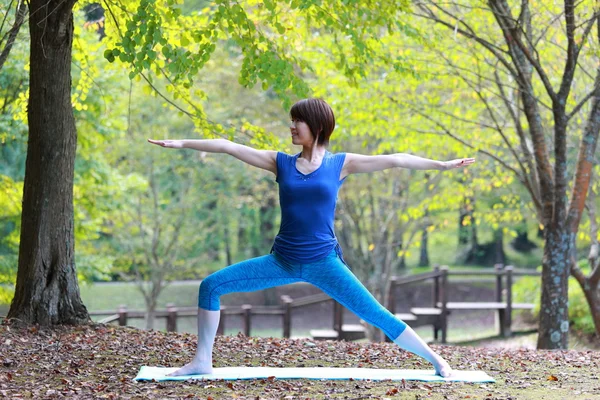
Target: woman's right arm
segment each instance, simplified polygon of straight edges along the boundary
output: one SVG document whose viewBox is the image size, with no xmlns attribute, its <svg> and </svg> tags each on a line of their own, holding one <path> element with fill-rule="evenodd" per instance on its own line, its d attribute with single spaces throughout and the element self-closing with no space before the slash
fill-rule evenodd
<svg viewBox="0 0 600 400">
<path fill-rule="evenodd" d="M 267 170 L 277 174 L 277 164 L 276 162 L 277 152 L 269 150 L 258 150 L 251 147 L 235 143 L 225 139 L 183 140 L 156 140 L 148 139 L 149 142 L 163 147 L 172 148 L 187 148 L 205 152 L 218 153 L 225 153 L 231 155 L 240 160 L 252 166 Z"/>
</svg>

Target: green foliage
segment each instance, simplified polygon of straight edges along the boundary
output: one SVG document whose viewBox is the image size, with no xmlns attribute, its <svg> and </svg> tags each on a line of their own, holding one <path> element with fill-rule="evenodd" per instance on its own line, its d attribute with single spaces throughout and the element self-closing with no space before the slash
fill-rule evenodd
<svg viewBox="0 0 600 400">
<path fill-rule="evenodd" d="M 570 277 L 568 282 L 569 292 L 569 316 L 571 329 L 587 334 L 593 334 L 595 330 L 594 322 L 590 313 L 589 306 L 580 285 L 575 278 Z M 535 307 L 531 315 L 537 320 L 539 316 L 541 296 L 541 277 L 521 277 L 515 283 L 513 287 L 514 302 L 525 303 L 534 303 Z M 589 268 L 581 267 L 585 273 L 589 273 Z M 587 261 L 581 261 L 580 264 L 587 264 Z"/>
<path fill-rule="evenodd" d="M 17 257 L 14 255 L 4 255 L 0 254 L 0 305 L 5 304 L 9 304 L 13 297 L 14 293 L 14 284 L 16 280 L 17 262 Z"/>
</svg>

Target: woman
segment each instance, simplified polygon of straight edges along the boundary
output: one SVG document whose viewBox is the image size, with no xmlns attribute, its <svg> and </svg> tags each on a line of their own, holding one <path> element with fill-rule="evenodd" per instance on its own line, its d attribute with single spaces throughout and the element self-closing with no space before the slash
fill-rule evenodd
<svg viewBox="0 0 600 400">
<path fill-rule="evenodd" d="M 274 173 L 279 186 L 281 213 L 281 226 L 270 254 L 238 263 L 211 274 L 202 281 L 199 291 L 198 330 L 198 342 L 196 355 L 190 363 L 172 373 L 173 376 L 212 373 L 212 349 L 220 316 L 219 297 L 227 293 L 253 291 L 301 281 L 309 282 L 319 288 L 367 322 L 383 330 L 390 339 L 404 349 L 420 356 L 432 363 L 437 373 L 443 377 L 449 376 L 452 370 L 446 361 L 437 354 L 402 321 L 396 318 L 376 300 L 351 272 L 343 259 L 342 252 L 334 233 L 333 223 L 338 191 L 346 177 L 350 174 L 372 172 L 397 167 L 425 170 L 430 169 L 443 170 L 465 166 L 475 162 L 471 158 L 441 162 L 404 154 L 366 156 L 348 153 L 330 154 L 326 149 L 335 126 L 334 114 L 328 104 L 319 99 L 304 99 L 295 104 L 290 111 L 292 144 L 302 146 L 302 151 L 294 156 L 274 151 L 258 150 L 222 139 L 206 140 L 148 140 L 152 143 L 169 148 L 188 148 L 200 151 L 229 154 L 248 164 Z"/>
</svg>

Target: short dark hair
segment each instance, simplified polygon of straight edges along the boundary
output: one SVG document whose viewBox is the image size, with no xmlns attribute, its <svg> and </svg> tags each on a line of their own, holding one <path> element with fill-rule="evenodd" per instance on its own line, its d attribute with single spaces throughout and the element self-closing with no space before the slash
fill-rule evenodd
<svg viewBox="0 0 600 400">
<path fill-rule="evenodd" d="M 334 114 L 330 106 L 323 99 L 310 98 L 297 101 L 292 107 L 290 111 L 290 115 L 292 119 L 303 121 L 309 126 L 313 138 L 318 140 L 319 145 L 329 145 L 329 139 L 335 127 L 335 119 Z"/>
</svg>

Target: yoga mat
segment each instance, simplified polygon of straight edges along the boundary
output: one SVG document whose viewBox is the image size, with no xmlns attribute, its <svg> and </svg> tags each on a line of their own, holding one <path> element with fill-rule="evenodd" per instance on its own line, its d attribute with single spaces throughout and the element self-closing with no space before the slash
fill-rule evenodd
<svg viewBox="0 0 600 400">
<path fill-rule="evenodd" d="M 213 368 L 213 374 L 197 375 L 191 375 L 172 377 L 166 375 L 178 369 L 170 368 L 142 366 L 134 380 L 139 381 L 153 380 L 158 381 L 182 381 L 190 379 L 209 380 L 232 380 L 265 379 L 272 377 L 279 379 L 289 379 L 346 380 L 351 379 L 358 380 L 391 380 L 396 381 L 407 380 L 426 381 L 430 382 L 439 381 L 453 382 L 457 381 L 479 383 L 496 381 L 483 371 L 454 371 L 451 377 L 444 378 L 435 374 L 434 370 L 415 370 L 356 368 L 330 368 L 326 367 L 298 368 L 252 367 L 237 367 Z"/>
</svg>

